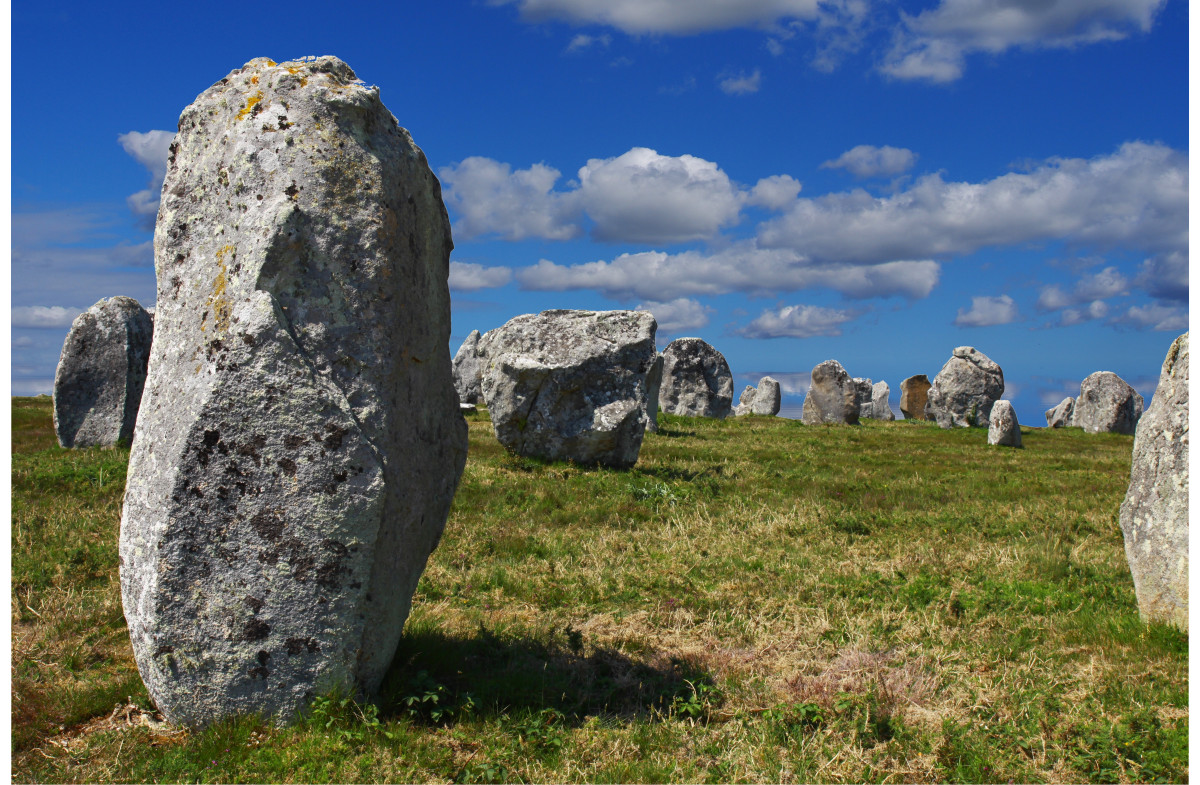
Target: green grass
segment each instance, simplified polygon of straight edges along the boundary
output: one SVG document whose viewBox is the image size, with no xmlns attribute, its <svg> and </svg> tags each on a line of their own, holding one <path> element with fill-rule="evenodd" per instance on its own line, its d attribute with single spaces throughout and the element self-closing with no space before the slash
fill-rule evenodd
<svg viewBox="0 0 1200 785">
<path fill-rule="evenodd" d="M 496 443 L 485 413 L 470 415 L 470 456 L 442 542 L 422 578 L 392 670 L 373 706 L 329 695 L 302 721 L 282 730 L 245 717 L 193 734 L 159 726 L 134 666 L 120 608 L 116 547 L 127 449 L 62 451 L 54 441 L 48 399 L 13 399 L 13 778 L 18 781 L 586 781 L 908 781 L 1187 781 L 1187 635 L 1140 622 L 1116 517 L 1129 475 L 1131 436 L 1026 429 L 1021 450 L 988 447 L 984 430 L 943 431 L 928 423 L 867 421 L 858 428 L 812 427 L 773 418 L 742 418 L 721 422 L 662 416 L 633 470 L 619 471 L 512 457 Z"/>
</svg>

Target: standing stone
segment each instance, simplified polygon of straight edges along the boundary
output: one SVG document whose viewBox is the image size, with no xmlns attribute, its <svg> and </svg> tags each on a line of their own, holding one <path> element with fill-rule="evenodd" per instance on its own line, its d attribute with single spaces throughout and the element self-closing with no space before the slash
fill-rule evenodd
<svg viewBox="0 0 1200 785">
<path fill-rule="evenodd" d="M 1189 333 L 1185 333 L 1174 341 L 1166 356 L 1151 404 L 1137 426 L 1133 449 L 1130 485 L 1121 507 L 1119 517 L 1141 617 L 1146 621 L 1167 622 L 1188 631 L 1189 445 Z"/>
<path fill-rule="evenodd" d="M 848 374 L 838 361 L 830 359 L 817 365 L 811 370 L 811 383 L 806 395 L 802 410 L 802 421 L 810 426 L 824 423 L 847 424 L 859 424 L 859 410 L 856 383 Z"/>
<path fill-rule="evenodd" d="M 132 439 L 143 389 L 151 346 L 153 323 L 151 316 L 131 297 L 117 296 L 103 299 L 75 318 L 64 344 L 56 370 L 53 394 L 53 418 L 58 443 L 65 448 L 115 445 Z"/>
<path fill-rule="evenodd" d="M 1003 373 L 999 365 L 973 347 L 964 346 L 954 349 L 953 354 L 935 378 L 928 392 L 926 411 L 926 419 L 935 419 L 941 428 L 982 426 L 988 422 L 992 406 L 1000 398 L 1004 391 Z"/>
<path fill-rule="evenodd" d="M 781 390 L 779 382 L 770 376 L 763 376 L 757 387 L 747 385 L 741 395 L 737 406 L 734 411 L 735 416 L 755 415 L 776 416 L 781 408 Z"/>
<path fill-rule="evenodd" d="M 901 382 L 900 388 L 901 392 L 900 405 L 901 412 L 906 419 L 917 420 L 926 420 L 926 412 L 927 397 L 931 384 L 926 374 L 920 374 L 909 377 Z"/>
<path fill-rule="evenodd" d="M 881 381 L 875 384 L 872 389 L 872 412 L 871 417 L 878 420 L 887 421 L 892 421 L 896 418 L 890 407 L 889 401 L 890 395 L 890 389 L 886 382 Z"/>
<path fill-rule="evenodd" d="M 676 415 L 705 417 L 723 419 L 731 414 L 734 389 L 732 375 L 724 356 L 701 338 L 687 337 L 674 340 L 663 351 L 664 365 L 658 406 L 663 412 Z"/>
<path fill-rule="evenodd" d="M 1048 428 L 1057 428 L 1066 427 L 1072 425 L 1072 417 L 1074 409 L 1075 399 L 1071 397 L 1066 397 L 1059 404 L 1045 412 L 1046 419 Z"/>
<path fill-rule="evenodd" d="M 652 315 L 644 311 L 608 311 L 553 310 L 516 317 L 489 335 L 482 389 L 497 439 L 510 451 L 523 456 L 626 468 L 635 464 L 643 438 L 647 415 L 646 398 L 649 378 L 656 361 L 655 339 L 656 323 Z"/>
<path fill-rule="evenodd" d="M 989 417 L 988 444 L 1015 447 L 1020 448 L 1022 445 L 1019 425 L 1014 408 L 1008 400 L 998 400 L 993 405 Z"/>
<path fill-rule="evenodd" d="M 254 713 L 284 722 L 320 693 L 368 694 L 377 690 L 395 652 L 419 576 L 440 537 L 466 457 L 466 423 L 458 410 L 449 357 L 450 303 L 447 283 L 451 236 L 439 185 L 423 154 L 378 98 L 340 59 L 323 57 L 278 64 L 259 57 L 212 86 L 183 111 L 171 151 L 154 238 L 157 285 L 156 336 L 129 466 L 120 540 L 122 598 L 135 658 L 153 701 L 170 721 L 198 728 L 228 715 Z"/>
<path fill-rule="evenodd" d="M 856 389 L 856 398 L 859 409 L 859 419 L 873 418 L 874 413 L 873 396 L 873 381 L 868 378 L 855 377 L 853 379 Z"/>
<path fill-rule="evenodd" d="M 461 403 L 474 405 L 479 401 L 480 395 L 481 376 L 484 358 L 480 351 L 480 341 L 481 335 L 478 330 L 473 330 L 463 342 L 452 360 L 454 385 Z"/>
<path fill-rule="evenodd" d="M 1080 394 L 1076 400 L 1070 424 L 1081 428 L 1090 433 L 1107 432 L 1129 434 L 1135 433 L 1144 403 L 1142 396 L 1116 374 L 1108 371 L 1100 371 L 1090 375 L 1081 382 Z"/>
<path fill-rule="evenodd" d="M 659 396 L 664 364 L 664 359 L 661 353 L 656 352 L 654 364 L 648 376 L 646 398 L 646 431 L 658 432 L 657 420 Z"/>
</svg>

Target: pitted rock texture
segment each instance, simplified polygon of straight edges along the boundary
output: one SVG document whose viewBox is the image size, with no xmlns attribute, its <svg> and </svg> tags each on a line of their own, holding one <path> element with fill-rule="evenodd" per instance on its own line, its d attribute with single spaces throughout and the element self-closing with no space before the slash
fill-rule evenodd
<svg viewBox="0 0 1200 785">
<path fill-rule="evenodd" d="M 1048 428 L 1056 428 L 1067 427 L 1073 425 L 1072 419 L 1074 410 L 1075 399 L 1071 397 L 1066 397 L 1059 404 L 1045 412 L 1046 419 Z"/>
<path fill-rule="evenodd" d="M 881 381 L 874 384 L 872 388 L 872 412 L 871 417 L 878 420 L 887 421 L 892 421 L 896 418 L 890 407 L 889 401 L 890 395 L 890 389 L 886 382 Z"/>
<path fill-rule="evenodd" d="M 55 375 L 53 394 L 53 419 L 58 443 L 65 448 L 115 445 L 132 439 L 145 380 L 152 339 L 153 321 L 149 313 L 133 298 L 117 296 L 101 300 L 75 319 L 64 343 Z"/>
<path fill-rule="evenodd" d="M 856 394 L 857 404 L 859 408 L 859 419 L 873 418 L 874 413 L 873 394 L 873 381 L 868 378 L 854 377 L 853 379 L 856 389 Z"/>
<path fill-rule="evenodd" d="M 1130 484 L 1119 517 L 1141 616 L 1144 620 L 1171 623 L 1186 631 L 1188 627 L 1189 467 L 1189 333 L 1183 333 L 1171 346 L 1166 356 L 1151 404 L 1139 421 L 1134 440 Z"/>
<path fill-rule="evenodd" d="M 664 364 L 663 354 L 656 352 L 655 360 L 647 380 L 646 407 L 646 430 L 652 432 L 658 432 L 657 418 L 658 412 L 658 402 Z"/>
<path fill-rule="evenodd" d="M 481 336 L 478 330 L 473 330 L 463 342 L 452 360 L 454 384 L 461 403 L 474 405 L 481 399 L 481 377 L 484 360 L 479 348 Z"/>
<path fill-rule="evenodd" d="M 1070 424 L 1081 428 L 1090 433 L 1110 432 L 1134 435 L 1144 404 L 1144 398 L 1116 374 L 1108 371 L 1100 371 L 1090 375 L 1081 382 L 1080 394 L 1076 399 Z"/>
<path fill-rule="evenodd" d="M 926 420 L 926 413 L 927 396 L 931 384 L 926 374 L 920 374 L 909 377 L 901 382 L 900 410 L 905 419 Z"/>
<path fill-rule="evenodd" d="M 663 351 L 664 365 L 659 397 L 659 410 L 669 414 L 723 419 L 731 415 L 734 390 L 732 375 L 726 360 L 720 352 L 700 338 L 686 337 L 673 340 Z"/>
<path fill-rule="evenodd" d="M 998 400 L 993 405 L 989 417 L 988 444 L 1022 448 L 1020 429 L 1015 410 L 1008 400 Z"/>
<path fill-rule="evenodd" d="M 814 367 L 811 372 L 811 383 L 806 395 L 802 410 L 802 420 L 805 424 L 816 425 L 825 423 L 838 424 L 859 424 L 858 386 L 837 360 L 827 360 Z"/>
<path fill-rule="evenodd" d="M 739 402 L 734 411 L 735 416 L 755 415 L 768 416 L 776 416 L 780 410 L 781 404 L 781 388 L 779 382 L 770 376 L 763 376 L 756 387 L 747 385 L 739 397 Z"/>
<path fill-rule="evenodd" d="M 466 456 L 466 424 L 457 407 L 448 348 L 450 316 L 447 282 L 451 235 L 439 185 L 423 154 L 370 89 L 337 57 L 278 63 L 260 57 L 226 76 L 184 109 L 171 150 L 154 239 L 157 282 L 156 332 L 129 468 L 120 539 L 122 597 L 135 657 L 150 694 L 167 719 L 196 728 L 233 714 L 256 713 L 285 722 L 321 691 L 369 694 L 377 689 L 393 657 L 419 576 L 441 535 Z"/>
<path fill-rule="evenodd" d="M 1004 391 L 1003 373 L 999 365 L 973 347 L 963 346 L 955 348 L 952 356 L 936 376 L 927 394 L 926 419 L 934 419 L 941 428 L 984 426 L 988 423 L 992 406 L 1000 398 Z"/>
<path fill-rule="evenodd" d="M 624 468 L 636 463 L 647 419 L 646 396 L 656 359 L 655 339 L 656 321 L 648 312 L 555 310 L 516 317 L 487 335 L 482 390 L 498 441 L 516 455 Z"/>
</svg>

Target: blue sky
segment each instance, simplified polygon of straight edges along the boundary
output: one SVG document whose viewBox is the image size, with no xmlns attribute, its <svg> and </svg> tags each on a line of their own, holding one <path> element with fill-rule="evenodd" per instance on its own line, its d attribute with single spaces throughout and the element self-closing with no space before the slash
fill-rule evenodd
<svg viewBox="0 0 1200 785">
<path fill-rule="evenodd" d="M 101 298 L 122 293 L 153 306 L 155 286 L 150 240 L 167 147 L 181 111 L 204 89 L 253 58 L 337 54 L 370 85 L 425 152 L 443 187 L 457 245 L 452 255 L 453 351 L 470 330 L 495 328 L 515 315 L 551 308 L 645 308 L 659 319 L 660 347 L 673 337 L 700 335 L 726 354 L 740 388 L 768 373 L 783 381 L 786 407 L 800 404 L 812 366 L 834 357 L 852 374 L 890 383 L 896 409 L 901 379 L 921 372 L 933 377 L 957 345 L 973 345 L 1000 364 L 1021 423 L 1044 426 L 1043 414 L 1095 370 L 1113 370 L 1150 398 L 1165 351 L 1188 323 L 1188 8 L 1183 0 L 695 0 L 456 0 L 331 6 L 325 3 L 93 4 L 20 0 L 12 5 L 12 393 L 47 393 L 71 318 Z"/>
</svg>

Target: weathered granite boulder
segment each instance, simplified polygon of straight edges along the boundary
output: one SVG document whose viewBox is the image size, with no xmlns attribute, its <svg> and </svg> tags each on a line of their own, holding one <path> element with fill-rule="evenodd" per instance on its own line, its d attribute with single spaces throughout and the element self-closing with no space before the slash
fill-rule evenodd
<svg viewBox="0 0 1200 785">
<path fill-rule="evenodd" d="M 120 441 L 128 442 L 132 439 L 145 380 L 154 324 L 151 317 L 133 297 L 117 296 L 103 299 L 75 318 L 63 346 L 56 372 L 53 393 L 53 419 L 58 442 L 63 447 L 115 446 Z"/>
<path fill-rule="evenodd" d="M 889 401 L 890 395 L 890 389 L 886 382 L 881 381 L 874 384 L 872 388 L 872 412 L 870 416 L 875 419 L 885 421 L 892 421 L 896 418 L 890 407 Z"/>
<path fill-rule="evenodd" d="M 1059 404 L 1045 412 L 1046 419 L 1048 428 L 1057 428 L 1072 426 L 1072 417 L 1074 409 L 1075 399 L 1071 397 L 1066 397 Z"/>
<path fill-rule="evenodd" d="M 477 330 L 473 330 L 460 346 L 452 361 L 454 383 L 460 402 L 467 404 L 475 404 L 479 401 L 481 393 L 481 376 L 484 359 L 480 349 L 481 333 Z"/>
<path fill-rule="evenodd" d="M 1020 448 L 1022 445 L 1019 425 L 1015 411 L 1011 403 L 1006 400 L 999 400 L 993 404 L 989 417 L 988 444 L 1015 447 Z"/>
<path fill-rule="evenodd" d="M 770 376 L 765 376 L 760 379 L 758 387 L 747 385 L 741 394 L 739 402 L 734 411 L 735 416 L 755 415 L 774 416 L 778 414 L 781 406 L 781 390 L 779 382 Z"/>
<path fill-rule="evenodd" d="M 731 414 L 734 389 L 732 375 L 724 356 L 701 338 L 687 337 L 675 339 L 663 351 L 664 364 L 659 397 L 659 409 L 669 414 L 723 419 Z"/>
<path fill-rule="evenodd" d="M 856 384 L 837 360 L 827 360 L 814 367 L 811 372 L 811 383 L 806 395 L 802 410 L 802 420 L 805 424 L 816 425 L 824 423 L 845 424 L 859 424 L 859 409 Z"/>
<path fill-rule="evenodd" d="M 992 405 L 1000 398 L 1004 391 L 1003 373 L 999 365 L 973 347 L 964 346 L 954 349 L 953 354 L 937 375 L 928 391 L 926 410 L 926 419 L 935 419 L 941 428 L 981 426 L 988 423 Z"/>
<path fill-rule="evenodd" d="M 647 379 L 646 406 L 646 431 L 658 432 L 657 420 L 659 395 L 664 364 L 663 354 L 656 352 L 655 360 Z"/>
<path fill-rule="evenodd" d="M 489 334 L 482 390 L 498 441 L 517 455 L 625 468 L 637 461 L 647 419 L 646 395 L 656 358 L 655 340 L 656 322 L 646 311 L 608 311 L 552 310 L 519 316 Z"/>
<path fill-rule="evenodd" d="M 927 397 L 931 384 L 926 374 L 920 374 L 909 377 L 901 382 L 900 388 L 901 392 L 900 403 L 901 412 L 906 419 L 921 420 L 926 420 L 926 411 Z"/>
<path fill-rule="evenodd" d="M 1080 394 L 1076 399 L 1070 424 L 1081 428 L 1090 433 L 1110 432 L 1115 433 L 1134 434 L 1144 405 L 1143 397 L 1116 374 L 1108 371 L 1100 371 L 1090 375 L 1081 382 Z"/>
<path fill-rule="evenodd" d="M 873 392 L 873 381 L 868 378 L 854 377 L 853 379 L 856 389 L 856 398 L 859 409 L 859 419 L 873 418 L 874 413 Z"/>
<path fill-rule="evenodd" d="M 120 539 L 122 598 L 135 658 L 150 695 L 169 721 L 200 727 L 225 716 L 253 712 L 283 722 L 323 691 L 372 694 L 391 664 L 420 574 L 440 538 L 466 456 L 466 426 L 454 391 L 449 352 L 450 302 L 447 284 L 451 234 L 438 183 L 419 148 L 380 101 L 377 88 L 366 86 L 336 57 L 277 63 L 260 57 L 215 83 L 183 111 L 171 151 L 154 238 L 157 279 L 156 333 L 129 468 Z"/>
<path fill-rule="evenodd" d="M 1189 461 L 1189 333 L 1185 333 L 1174 341 L 1165 358 L 1151 405 L 1139 422 L 1134 440 L 1130 483 L 1119 517 L 1141 617 L 1147 621 L 1166 622 L 1188 630 Z"/>
</svg>

